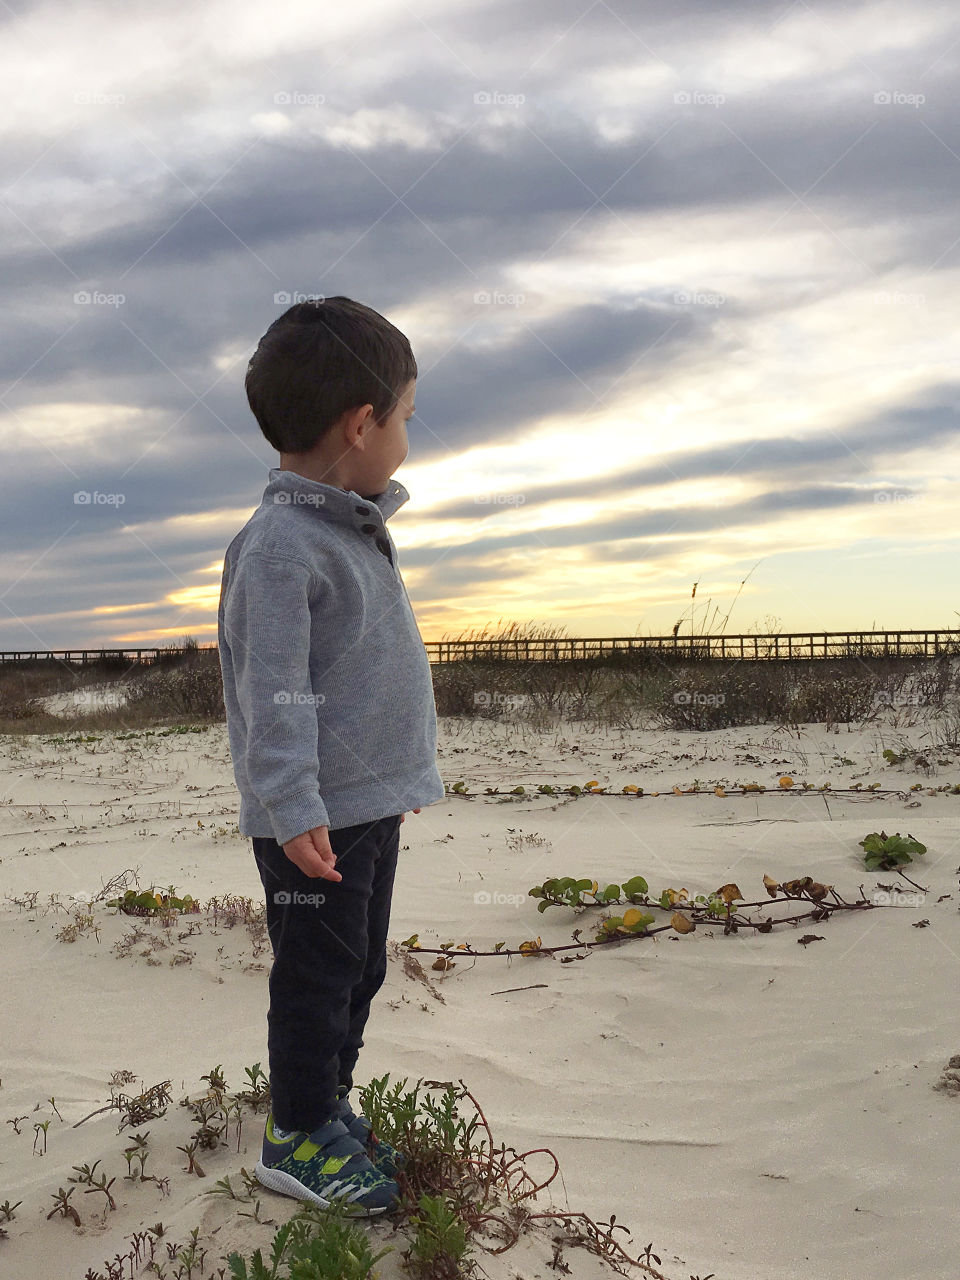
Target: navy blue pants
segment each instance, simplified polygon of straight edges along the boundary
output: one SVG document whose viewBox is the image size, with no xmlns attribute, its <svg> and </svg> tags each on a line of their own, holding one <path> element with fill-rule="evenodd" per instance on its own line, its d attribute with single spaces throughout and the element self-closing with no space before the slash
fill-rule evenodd
<svg viewBox="0 0 960 1280">
<path fill-rule="evenodd" d="M 252 837 L 253 848 L 266 898 L 266 913 L 274 960 L 269 979 L 268 1044 L 272 1109 L 275 1123 L 284 1129 L 311 1132 L 333 1115 L 339 1085 L 350 1089 L 372 998 L 382 985 L 387 971 L 386 944 L 399 841 L 401 814 L 328 831 L 341 882 L 308 877 L 291 861 L 273 838 Z"/>
</svg>

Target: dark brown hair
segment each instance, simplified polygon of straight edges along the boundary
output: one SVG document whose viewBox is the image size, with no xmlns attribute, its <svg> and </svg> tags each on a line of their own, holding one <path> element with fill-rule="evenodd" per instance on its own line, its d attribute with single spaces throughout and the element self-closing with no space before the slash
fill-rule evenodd
<svg viewBox="0 0 960 1280">
<path fill-rule="evenodd" d="M 372 403 L 375 422 L 381 424 L 393 411 L 405 386 L 417 376 L 417 367 L 408 338 L 376 311 L 342 295 L 295 304 L 274 321 L 263 335 L 246 371 L 245 387 L 249 405 L 269 443 L 281 453 L 299 453 L 311 449 L 347 411 Z"/>
</svg>

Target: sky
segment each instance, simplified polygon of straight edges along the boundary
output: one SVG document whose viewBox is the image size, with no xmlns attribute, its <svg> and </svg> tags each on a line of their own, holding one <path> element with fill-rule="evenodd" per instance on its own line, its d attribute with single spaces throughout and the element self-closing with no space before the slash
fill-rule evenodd
<svg viewBox="0 0 960 1280">
<path fill-rule="evenodd" d="M 513 621 L 580 637 L 683 634 L 959 627 L 957 288 L 960 259 L 960 19 L 951 3 L 763 3 L 534 0 L 357 0 L 345 7 L 294 2 L 46 3 L 0 0 L 0 650 L 214 641 L 223 550 L 255 509 L 278 457 L 262 436 L 243 393 L 245 367 L 264 329 L 295 300 L 344 294 L 379 310 L 409 337 L 420 369 L 408 457 L 396 474 L 411 496 L 389 523 L 424 640 L 493 632 Z"/>
</svg>

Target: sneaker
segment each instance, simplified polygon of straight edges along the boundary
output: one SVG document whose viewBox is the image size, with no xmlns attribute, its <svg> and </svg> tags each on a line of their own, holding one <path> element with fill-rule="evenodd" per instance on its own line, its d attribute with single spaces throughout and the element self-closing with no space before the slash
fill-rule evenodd
<svg viewBox="0 0 960 1280">
<path fill-rule="evenodd" d="M 373 1166 L 387 1178 L 394 1179 L 398 1170 L 402 1168 L 406 1159 L 404 1155 L 374 1133 L 371 1123 L 365 1116 L 355 1114 L 347 1097 L 340 1088 L 338 1092 L 337 1108 L 334 1112 L 334 1117 L 340 1120 L 346 1127 L 349 1133 L 362 1144 Z"/>
<path fill-rule="evenodd" d="M 375 1168 L 364 1152 L 362 1143 L 351 1134 L 340 1119 L 334 1118 L 309 1134 L 302 1130 L 281 1139 L 275 1136 L 272 1112 L 267 1119 L 261 1158 L 254 1167 L 255 1175 L 263 1186 L 299 1200 L 308 1200 L 326 1208 L 337 1200 L 359 1216 L 374 1216 L 394 1207 L 399 1202 L 399 1189 L 396 1183 Z"/>
</svg>

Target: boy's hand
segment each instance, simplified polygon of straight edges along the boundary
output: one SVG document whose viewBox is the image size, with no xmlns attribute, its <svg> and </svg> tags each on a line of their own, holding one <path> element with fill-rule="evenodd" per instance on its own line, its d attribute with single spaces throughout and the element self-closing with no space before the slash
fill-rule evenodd
<svg viewBox="0 0 960 1280">
<path fill-rule="evenodd" d="M 421 811 L 420 808 L 416 808 L 411 812 L 417 813 L 417 814 Z M 401 814 L 401 824 L 405 819 L 405 814 Z"/>
<path fill-rule="evenodd" d="M 329 841 L 328 826 L 323 826 L 313 829 L 294 838 L 283 845 L 284 853 L 306 876 L 313 878 L 321 878 L 337 882 L 342 880 L 341 874 L 334 869 L 336 858 Z"/>
</svg>

